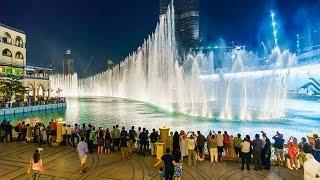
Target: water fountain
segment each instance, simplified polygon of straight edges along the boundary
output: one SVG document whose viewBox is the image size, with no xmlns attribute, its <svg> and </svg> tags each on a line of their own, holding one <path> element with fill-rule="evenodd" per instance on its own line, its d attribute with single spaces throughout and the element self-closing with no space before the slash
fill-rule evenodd
<svg viewBox="0 0 320 180">
<path fill-rule="evenodd" d="M 199 64 L 204 65 L 212 64 L 208 69 L 209 74 L 214 71 L 213 63 L 214 61 L 212 53 L 206 56 L 201 52 L 188 54 L 184 58 L 184 66 L 179 65 L 180 57 L 178 56 L 174 32 L 174 10 L 171 4 L 166 15 L 161 17 L 154 33 L 147 38 L 141 46 L 118 65 L 111 70 L 106 71 L 84 79 L 78 79 L 77 74 L 71 75 L 55 75 L 51 76 L 51 87 L 54 89 L 63 89 L 61 96 L 86 97 L 94 97 L 99 96 L 110 97 L 118 97 L 138 100 L 155 104 L 170 111 L 175 111 L 195 116 L 214 117 L 225 119 L 267 119 L 278 118 L 284 116 L 284 103 L 286 99 L 287 89 L 287 84 L 290 74 L 290 67 L 295 58 L 289 51 L 285 51 L 281 52 L 279 48 L 274 48 L 269 59 L 276 62 L 270 70 L 249 72 L 244 68 L 243 61 L 246 60 L 246 52 L 235 50 L 235 57 L 231 72 L 200 76 Z"/>
<path fill-rule="evenodd" d="M 144 42 L 136 51 L 131 54 L 117 66 L 111 70 L 100 73 L 88 78 L 77 80 L 77 75 L 55 75 L 51 77 L 52 83 L 51 85 L 53 89 L 59 88 L 64 90 L 60 93 L 63 96 L 89 97 L 94 96 L 109 96 L 133 99 L 152 103 L 171 111 L 178 111 L 192 115 L 209 116 L 210 114 L 207 107 L 205 94 L 199 77 L 200 73 L 195 60 L 187 74 L 183 67 L 179 65 L 179 57 L 177 52 L 174 29 L 174 12 L 172 4 L 168 10 L 167 15 L 161 17 L 154 33 L 150 36 Z"/>
</svg>

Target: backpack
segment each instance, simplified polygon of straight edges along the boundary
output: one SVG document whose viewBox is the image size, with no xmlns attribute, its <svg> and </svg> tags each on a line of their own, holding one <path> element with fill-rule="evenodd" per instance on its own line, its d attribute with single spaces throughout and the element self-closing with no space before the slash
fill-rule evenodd
<svg viewBox="0 0 320 180">
<path fill-rule="evenodd" d="M 20 132 L 19 127 L 19 125 L 18 125 L 17 126 L 16 125 L 14 129 L 16 132 Z"/>
</svg>

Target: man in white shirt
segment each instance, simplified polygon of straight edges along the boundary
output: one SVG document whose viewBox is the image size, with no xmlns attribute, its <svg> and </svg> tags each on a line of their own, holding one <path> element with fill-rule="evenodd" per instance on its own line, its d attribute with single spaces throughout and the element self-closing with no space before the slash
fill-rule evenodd
<svg viewBox="0 0 320 180">
<path fill-rule="evenodd" d="M 195 167 L 196 165 L 197 157 L 197 153 L 195 149 L 196 147 L 196 141 L 193 131 L 189 138 L 188 136 L 187 138 L 186 137 L 188 152 L 188 165 L 191 166 L 192 162 L 191 162 L 192 160 Z M 188 135 L 190 132 L 186 135 L 189 136 Z"/>
<path fill-rule="evenodd" d="M 223 145 L 223 134 L 222 136 L 221 131 L 218 131 L 218 134 L 216 136 L 217 141 L 218 153 L 218 160 L 221 161 L 222 161 L 221 156 L 222 158 L 223 148 L 224 150 Z"/>
<path fill-rule="evenodd" d="M 136 145 L 138 150 L 140 150 L 140 141 L 139 137 L 142 132 L 141 129 L 141 127 L 138 127 L 138 131 L 135 133 L 137 134 L 136 139 Z"/>
<path fill-rule="evenodd" d="M 120 132 L 119 125 L 116 125 L 116 127 L 113 132 L 114 138 L 113 136 L 115 145 L 113 146 L 115 146 L 115 150 L 120 150 L 119 144 L 120 142 Z"/>
</svg>

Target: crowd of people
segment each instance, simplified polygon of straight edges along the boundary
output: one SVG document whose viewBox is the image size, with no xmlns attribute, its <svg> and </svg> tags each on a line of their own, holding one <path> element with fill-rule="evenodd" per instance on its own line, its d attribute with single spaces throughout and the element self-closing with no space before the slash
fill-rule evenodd
<svg viewBox="0 0 320 180">
<path fill-rule="evenodd" d="M 165 179 L 180 179 L 183 172 L 182 164 L 185 157 L 189 166 L 196 166 L 198 162 L 206 160 L 205 151 L 207 151 L 210 164 L 213 165 L 224 160 L 231 159 L 241 162 L 241 170 L 245 169 L 250 170 L 252 164 L 255 171 L 264 170 L 270 170 L 271 160 L 272 153 L 276 156 L 275 161 L 277 166 L 285 166 L 292 170 L 300 168 L 304 163 L 311 162 L 320 162 L 320 139 L 316 133 L 310 137 L 302 138 L 300 143 L 296 138 L 292 137 L 286 142 L 283 134 L 277 132 L 270 139 L 263 130 L 252 138 L 248 135 L 243 136 L 239 133 L 236 136 L 230 135 L 227 131 L 221 132 L 210 131 L 205 137 L 200 131 L 194 132 L 187 132 L 183 131 L 170 132 L 168 139 L 165 152 L 162 158 L 164 166 L 159 169 L 159 177 Z M 95 150 L 98 155 L 108 154 L 114 151 L 120 151 L 123 159 L 130 159 L 135 151 L 140 155 L 155 155 L 156 151 L 156 142 L 160 139 L 159 132 L 154 129 L 150 132 L 145 128 L 137 127 L 132 126 L 129 130 L 118 125 L 108 128 L 96 127 L 90 124 L 76 124 L 72 125 L 63 124 L 61 130 L 62 140 L 60 145 L 77 147 L 80 159 L 80 173 L 86 172 L 85 163 L 87 158 L 87 154 L 92 154 Z M 45 143 L 55 143 L 57 136 L 57 121 L 53 120 L 46 126 L 42 123 L 30 124 L 24 122 L 20 122 L 14 127 L 9 121 L 3 120 L 0 126 L 0 134 L 1 142 L 8 142 L 12 141 L 12 133 L 17 132 L 17 141 L 26 142 L 32 142 L 40 144 Z M 38 161 L 35 157 L 33 161 Z M 316 173 L 312 175 L 318 176 Z"/>
</svg>

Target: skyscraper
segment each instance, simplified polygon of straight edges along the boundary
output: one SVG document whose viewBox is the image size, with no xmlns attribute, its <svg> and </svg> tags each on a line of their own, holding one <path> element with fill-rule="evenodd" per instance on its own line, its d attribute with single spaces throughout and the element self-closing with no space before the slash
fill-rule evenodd
<svg viewBox="0 0 320 180">
<path fill-rule="evenodd" d="M 68 49 L 67 49 L 64 57 L 63 64 L 63 74 L 73 74 L 74 72 L 74 63 L 72 58 L 71 51 Z"/>
<path fill-rule="evenodd" d="M 111 70 L 114 66 L 113 61 L 111 59 L 107 59 L 106 62 L 106 70 Z"/>
<path fill-rule="evenodd" d="M 198 47 L 200 43 L 199 20 L 199 0 L 174 0 L 173 2 L 175 13 L 175 33 L 178 46 L 180 50 L 187 51 L 191 48 L 193 48 Z M 172 0 L 160 0 L 160 16 L 165 13 L 166 13 L 168 8 L 169 2 L 170 4 Z"/>
</svg>

